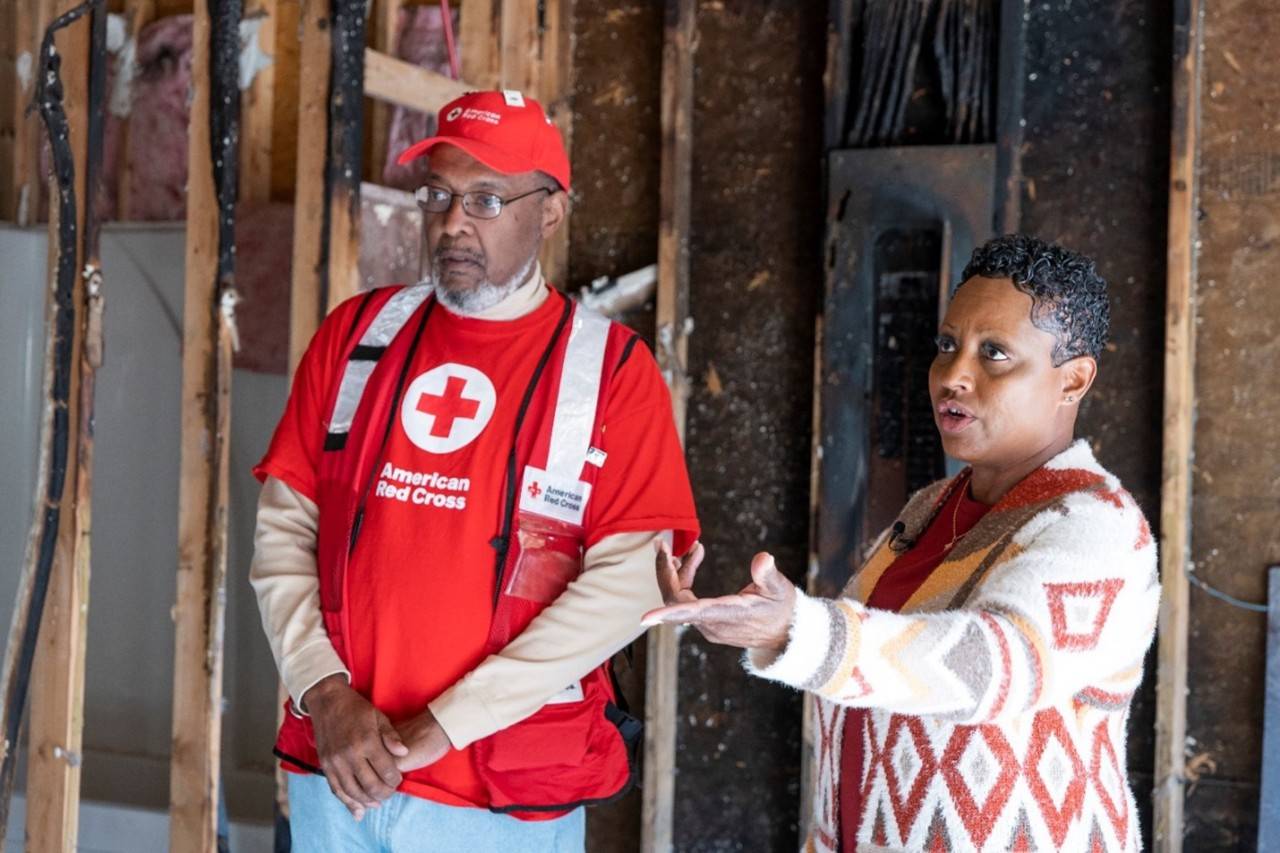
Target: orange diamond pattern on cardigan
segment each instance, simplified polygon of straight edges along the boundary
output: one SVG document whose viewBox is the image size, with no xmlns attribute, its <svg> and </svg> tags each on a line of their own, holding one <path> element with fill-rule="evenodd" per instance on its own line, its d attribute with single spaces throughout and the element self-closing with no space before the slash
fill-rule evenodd
<svg viewBox="0 0 1280 853">
<path fill-rule="evenodd" d="M 1090 776 L 1103 808 L 1113 827 L 1117 838 L 1123 841 L 1126 835 L 1129 817 L 1129 805 L 1124 774 L 1106 723 L 1102 721 L 1094 728 Z"/>
<path fill-rule="evenodd" d="M 956 726 L 941 761 L 941 771 L 961 819 L 974 845 L 980 849 L 985 844 L 999 817 L 1009 800 L 1020 771 L 1020 765 L 1009 743 L 997 726 Z"/>
<path fill-rule="evenodd" d="M 1024 773 L 1030 790 L 1038 805 L 1055 845 L 1061 846 L 1073 822 L 1081 813 L 1086 787 L 1086 774 L 1084 766 L 1072 742 L 1071 736 L 1059 711 L 1050 709 L 1036 713 L 1032 729 L 1032 735 L 1024 767 Z"/>
<path fill-rule="evenodd" d="M 1095 581 L 1072 583 L 1044 583 L 1050 611 L 1054 645 L 1059 649 L 1080 651 L 1092 649 L 1097 645 L 1107 618 L 1118 594 L 1125 582 L 1117 577 Z"/>
<path fill-rule="evenodd" d="M 891 720 L 883 751 L 880 757 L 884 771 L 891 804 L 898 827 L 899 837 L 905 839 L 909 837 L 924 802 L 925 795 L 939 768 L 922 719 L 916 716 L 894 715 Z"/>
</svg>

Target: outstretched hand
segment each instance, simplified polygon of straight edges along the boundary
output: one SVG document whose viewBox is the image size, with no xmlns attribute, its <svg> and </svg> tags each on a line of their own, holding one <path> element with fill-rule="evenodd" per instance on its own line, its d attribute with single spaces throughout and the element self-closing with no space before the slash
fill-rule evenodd
<svg viewBox="0 0 1280 853">
<path fill-rule="evenodd" d="M 641 620 L 647 626 L 672 623 L 693 625 L 710 642 L 744 648 L 785 649 L 796 598 L 795 586 L 780 573 L 772 556 L 764 552 L 756 554 L 750 567 L 752 581 L 735 595 L 700 599 L 692 591 L 694 578 L 706 552 L 699 542 L 682 558 L 673 557 L 666 543 L 660 540 L 657 545 L 656 566 L 658 584 L 666 606 L 650 611 Z"/>
</svg>

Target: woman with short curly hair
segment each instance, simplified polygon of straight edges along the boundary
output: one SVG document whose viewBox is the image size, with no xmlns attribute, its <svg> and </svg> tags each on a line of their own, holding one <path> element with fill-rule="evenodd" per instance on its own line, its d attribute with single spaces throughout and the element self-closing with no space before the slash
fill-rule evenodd
<svg viewBox="0 0 1280 853">
<path fill-rule="evenodd" d="M 929 384 L 936 422 L 947 454 L 968 464 L 961 473 L 915 494 L 837 600 L 810 598 L 789 583 L 765 552 L 751 562 L 752 583 L 735 595 L 699 600 L 690 589 L 703 550 L 698 545 L 681 560 L 660 551 L 657 576 L 668 606 L 647 615 L 646 622 L 692 623 L 711 641 L 745 648 L 748 671 L 817 695 L 812 828 L 806 849 L 822 851 L 1135 851 L 1142 847 L 1135 804 L 1126 776 L 1126 721 L 1155 627 L 1159 595 L 1155 544 L 1141 509 L 1074 433 L 1080 402 L 1093 384 L 1110 322 L 1106 286 L 1091 260 L 1057 246 L 1017 234 L 993 240 L 974 252 L 940 326 Z"/>
</svg>

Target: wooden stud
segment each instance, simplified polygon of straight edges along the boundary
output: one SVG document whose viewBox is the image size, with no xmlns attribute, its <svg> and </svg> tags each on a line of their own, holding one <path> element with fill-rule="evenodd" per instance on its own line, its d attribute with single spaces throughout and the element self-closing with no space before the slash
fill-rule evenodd
<svg viewBox="0 0 1280 853">
<path fill-rule="evenodd" d="M 241 113 L 239 202 L 246 205 L 261 205 L 271 200 L 273 125 L 276 69 L 272 54 L 275 50 L 279 0 L 246 0 L 244 8 L 244 20 L 257 27 L 257 49 L 267 56 L 263 63 L 255 72 L 250 87 L 242 92 Z"/>
<path fill-rule="evenodd" d="M 324 175 L 328 132 L 328 85 L 331 61 L 329 16 L 326 3 L 312 2 L 303 7 L 298 100 L 298 123 L 290 311 L 290 342 L 289 371 L 292 376 L 323 315 L 323 243 L 326 238 L 324 209 L 325 197 Z"/>
<path fill-rule="evenodd" d="M 417 111 L 435 113 L 448 102 L 470 90 L 466 84 L 435 72 L 372 49 L 365 49 L 364 90 L 365 95 L 383 103 L 397 104 Z"/>
<path fill-rule="evenodd" d="M 226 172 L 216 172 L 213 142 L 213 86 L 235 90 L 235 80 L 216 79 L 211 57 L 219 55 L 214 40 L 239 37 L 224 28 L 239 27 L 239 0 L 196 0 L 194 9 L 191 118 L 188 149 L 188 188 L 182 364 L 182 427 L 179 508 L 179 524 L 172 749 L 170 781 L 170 850 L 215 851 L 219 781 L 228 507 L 230 417 L 233 323 L 226 306 L 231 274 L 226 244 L 232 223 L 222 220 L 222 193 L 235 191 L 236 151 L 223 148 L 217 152 Z M 235 69 L 220 68 L 219 76 L 234 76 Z"/>
<path fill-rule="evenodd" d="M 328 150 L 326 172 L 326 190 L 328 194 L 329 225 L 327 237 L 327 277 L 320 280 L 327 293 L 326 308 L 330 310 L 359 291 L 360 281 L 358 268 L 361 218 L 360 193 L 363 153 L 362 141 L 365 46 L 365 6 L 363 0 L 332 0 L 331 53 L 331 75 L 328 114 Z"/>
<path fill-rule="evenodd" d="M 92 486 L 94 373 L 101 357 L 101 302 L 96 219 L 90 215 L 95 186 L 100 179 L 105 78 L 105 11 L 86 15 L 61 32 L 56 44 L 63 60 L 61 78 L 71 160 L 74 169 L 75 225 L 72 303 L 76 313 L 70 345 L 72 364 L 66 414 L 76 449 L 68 458 L 54 560 L 44 604 L 31 682 L 31 724 L 28 762 L 26 831 L 28 851 L 73 851 L 77 845 L 88 595 L 89 589 L 90 501 Z M 62 242 L 68 236 L 63 224 L 64 206 L 56 203 L 50 210 L 50 270 L 58 270 Z M 63 0 L 54 11 L 55 16 L 72 11 L 79 3 Z M 60 198 L 56 179 L 50 186 L 50 199 Z M 91 278 L 78 274 L 87 264 L 94 272 Z M 96 99 L 97 115 L 90 108 Z"/>
<path fill-rule="evenodd" d="M 656 311 L 658 360 L 670 390 L 677 429 L 683 443 L 690 386 L 688 381 L 689 253 L 693 101 L 693 47 L 696 29 L 696 0 L 666 0 L 661 99 L 662 155 Z M 677 694 L 680 628 L 665 625 L 649 630 L 647 644 L 645 772 L 642 811 L 641 850 L 645 853 L 666 853 L 672 849 L 675 790 Z"/>
<path fill-rule="evenodd" d="M 504 0 L 460 0 L 459 49 L 462 78 L 478 89 L 495 89 L 499 87 L 502 75 L 502 53 L 500 49 Z"/>
<path fill-rule="evenodd" d="M 543 30 L 538 34 L 536 80 L 531 87 L 562 134 L 566 151 L 572 156 L 573 114 L 571 101 L 572 87 L 572 24 L 573 0 L 543 0 L 542 17 Z M 569 245 L 572 223 L 572 210 L 544 248 L 541 259 L 544 275 L 551 281 L 566 285 L 569 269 Z"/>
<path fill-rule="evenodd" d="M 1162 598 L 1159 617 L 1154 805 L 1154 847 L 1162 853 L 1178 853 L 1182 850 L 1185 783 L 1187 644 L 1189 601 L 1186 568 L 1191 557 L 1192 454 L 1195 405 L 1195 313 L 1198 182 L 1196 173 L 1200 112 L 1201 61 L 1203 33 L 1203 0 L 1177 0 L 1174 7 L 1174 61 L 1168 239 L 1163 462 L 1161 525 Z"/>
<path fill-rule="evenodd" d="M 371 51 L 366 52 L 365 82 L 366 94 L 371 94 L 374 71 L 370 66 L 368 53 L 375 51 L 390 58 L 396 57 L 398 42 L 398 31 L 404 0 L 375 0 L 370 35 Z M 392 105 L 376 99 L 371 107 L 368 125 L 369 141 L 366 177 L 376 183 L 380 183 L 386 161 L 392 117 Z"/>
<path fill-rule="evenodd" d="M 278 1 L 276 11 L 275 41 L 273 59 L 273 71 L 274 79 L 271 156 L 271 200 L 293 203 L 298 172 L 297 165 L 299 110 L 300 58 L 302 23 L 301 19 L 302 5 L 294 0 Z"/>
</svg>

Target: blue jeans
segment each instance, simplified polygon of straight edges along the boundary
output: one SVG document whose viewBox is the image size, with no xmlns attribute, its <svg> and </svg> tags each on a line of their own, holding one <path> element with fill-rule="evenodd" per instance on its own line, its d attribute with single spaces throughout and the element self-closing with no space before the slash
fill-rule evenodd
<svg viewBox="0 0 1280 853">
<path fill-rule="evenodd" d="M 585 816 L 582 807 L 561 818 L 544 821 L 524 821 L 478 808 L 449 806 L 398 792 L 375 809 L 369 810 L 358 824 L 330 790 L 324 776 L 289 774 L 288 781 L 292 850 L 296 853 L 417 853 L 509 853 L 583 853 L 585 846 Z"/>
</svg>

